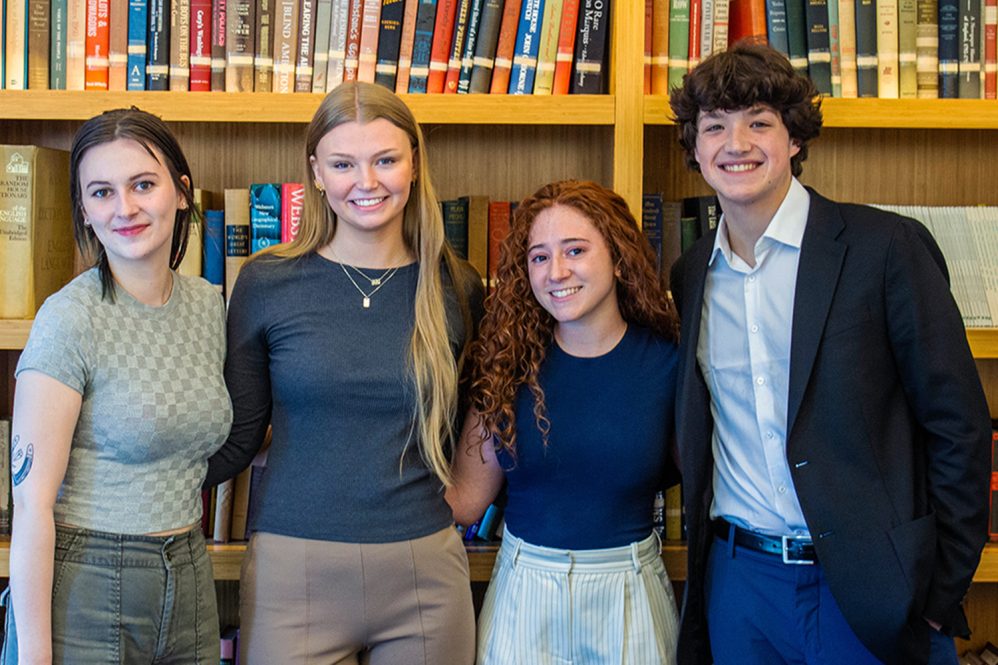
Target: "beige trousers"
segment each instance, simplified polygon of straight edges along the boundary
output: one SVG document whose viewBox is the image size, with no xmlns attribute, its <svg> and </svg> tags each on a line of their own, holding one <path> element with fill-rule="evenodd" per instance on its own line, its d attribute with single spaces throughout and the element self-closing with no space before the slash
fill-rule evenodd
<svg viewBox="0 0 998 665">
<path fill-rule="evenodd" d="M 252 536 L 240 576 L 240 659 L 248 665 L 469 665 L 474 662 L 475 628 L 467 559 L 459 534 L 451 526 L 426 537 L 393 543 L 363 544 L 311 540 L 258 532 Z"/>
</svg>

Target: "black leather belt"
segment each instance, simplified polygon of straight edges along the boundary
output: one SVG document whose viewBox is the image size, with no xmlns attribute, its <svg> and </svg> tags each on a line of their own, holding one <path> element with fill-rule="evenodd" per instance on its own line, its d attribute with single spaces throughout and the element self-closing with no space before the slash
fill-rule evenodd
<svg viewBox="0 0 998 665">
<path fill-rule="evenodd" d="M 758 533 L 734 526 L 734 539 L 735 545 L 756 551 L 781 557 L 783 562 L 789 564 L 812 565 L 817 562 L 816 552 L 812 541 L 809 537 L 787 536 L 772 536 Z M 729 535 L 732 525 L 726 521 L 719 519 L 712 522 L 714 534 L 722 540 L 728 541 Z"/>
</svg>

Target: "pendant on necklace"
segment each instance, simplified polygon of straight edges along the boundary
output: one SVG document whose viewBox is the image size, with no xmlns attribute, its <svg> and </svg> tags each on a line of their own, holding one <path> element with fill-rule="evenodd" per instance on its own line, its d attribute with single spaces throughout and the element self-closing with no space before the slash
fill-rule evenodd
<svg viewBox="0 0 998 665">
<path fill-rule="evenodd" d="M 382 282 L 381 278 L 377 278 L 370 280 L 371 287 L 372 286 L 379 286 Z"/>
<path fill-rule="evenodd" d="M 362 302 L 363 308 L 370 308 L 370 298 L 365 296 Z"/>
</svg>

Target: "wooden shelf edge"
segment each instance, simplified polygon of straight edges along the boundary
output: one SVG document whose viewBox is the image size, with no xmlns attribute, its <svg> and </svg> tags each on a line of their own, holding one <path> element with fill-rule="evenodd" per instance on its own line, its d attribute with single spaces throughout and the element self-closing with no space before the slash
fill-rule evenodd
<svg viewBox="0 0 998 665">
<path fill-rule="evenodd" d="M 860 99 L 826 98 L 822 102 L 824 128 L 883 128 L 906 129 L 998 129 L 998 104 L 993 100 L 959 99 L 890 99 L 868 98 Z M 673 125 L 672 115 L 666 95 L 649 95 L 644 97 L 644 121 L 646 125 Z"/>
<path fill-rule="evenodd" d="M 26 342 L 34 319 L 12 320 L 0 319 L 0 350 L 22 350 Z"/>
<path fill-rule="evenodd" d="M 246 550 L 246 543 L 215 544 L 209 542 L 208 551 L 213 563 L 215 579 L 219 581 L 239 580 L 241 564 Z M 479 545 L 468 545 L 470 577 L 473 582 L 485 582 L 489 581 L 498 546 L 493 544 Z M 682 581 L 686 580 L 687 552 L 684 544 L 670 541 L 664 544 L 662 554 L 670 579 L 674 581 Z M 985 547 L 980 564 L 973 579 L 974 583 L 998 583 L 998 543 L 989 543 Z M 9 576 L 9 537 L 4 537 L 0 542 L 0 577 L 5 578 Z"/>
<path fill-rule="evenodd" d="M 109 109 L 136 106 L 172 122 L 218 122 L 309 123 L 324 96 L 320 94 L 305 94 L 140 91 L 118 92 L 46 90 L 0 90 L 0 120 L 84 120 Z M 522 95 L 402 95 L 421 124 L 613 125 L 615 119 L 614 108 L 615 98 L 611 95 L 568 95 L 546 96 Z"/>
</svg>

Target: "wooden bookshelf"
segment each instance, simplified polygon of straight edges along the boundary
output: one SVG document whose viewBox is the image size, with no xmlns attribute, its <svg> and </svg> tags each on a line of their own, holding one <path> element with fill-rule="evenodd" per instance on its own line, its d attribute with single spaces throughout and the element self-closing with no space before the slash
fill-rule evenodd
<svg viewBox="0 0 998 665">
<path fill-rule="evenodd" d="M 998 104 L 993 100 L 954 99 L 890 99 L 868 98 L 859 99 L 827 98 L 822 101 L 823 128 L 938 129 L 998 129 Z M 646 125 L 673 125 L 667 97 L 662 95 L 644 96 L 644 121 Z"/>
<path fill-rule="evenodd" d="M 23 348 L 27 340 L 31 325 L 34 321 L 31 319 L 8 320 L 0 319 L 0 350 L 19 350 Z"/>
</svg>

